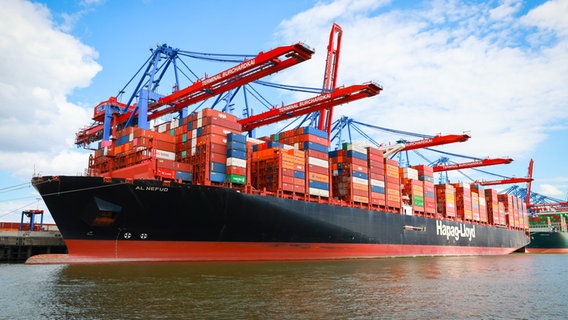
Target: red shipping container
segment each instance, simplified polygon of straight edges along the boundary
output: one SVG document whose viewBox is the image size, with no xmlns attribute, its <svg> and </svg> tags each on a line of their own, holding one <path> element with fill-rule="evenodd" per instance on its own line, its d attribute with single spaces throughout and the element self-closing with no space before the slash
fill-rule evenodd
<svg viewBox="0 0 568 320">
<path fill-rule="evenodd" d="M 329 169 L 324 167 L 309 164 L 307 172 L 310 173 L 315 173 L 329 175 Z"/>
<path fill-rule="evenodd" d="M 210 160 L 214 162 L 222 163 L 226 163 L 227 159 L 226 154 L 218 153 L 211 153 L 210 156 Z"/>
<path fill-rule="evenodd" d="M 232 122 L 236 122 L 237 121 L 237 117 L 231 114 L 222 112 L 221 111 L 209 108 L 204 108 L 196 113 L 192 113 L 191 115 L 194 119 L 191 120 L 195 120 L 204 117 L 212 116 L 232 121 Z"/>
<path fill-rule="evenodd" d="M 157 168 L 157 175 L 168 179 L 175 179 L 175 171 L 173 170 L 162 168 Z"/>
<path fill-rule="evenodd" d="M 228 166 L 226 170 L 226 173 L 229 174 L 233 174 L 237 175 L 246 176 L 246 168 L 232 166 Z"/>
</svg>

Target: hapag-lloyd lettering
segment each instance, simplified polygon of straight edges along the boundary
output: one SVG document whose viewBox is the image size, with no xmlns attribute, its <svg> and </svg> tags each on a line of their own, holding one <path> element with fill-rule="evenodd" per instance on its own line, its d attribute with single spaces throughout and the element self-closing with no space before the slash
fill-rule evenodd
<svg viewBox="0 0 568 320">
<path fill-rule="evenodd" d="M 452 236 L 455 240 L 459 240 L 461 238 L 467 238 L 470 242 L 475 236 L 475 226 L 470 227 L 466 227 L 465 225 L 460 223 L 459 226 L 452 226 L 444 224 L 442 221 L 436 221 L 436 234 L 441 236 L 445 236 L 449 240 Z"/>
</svg>

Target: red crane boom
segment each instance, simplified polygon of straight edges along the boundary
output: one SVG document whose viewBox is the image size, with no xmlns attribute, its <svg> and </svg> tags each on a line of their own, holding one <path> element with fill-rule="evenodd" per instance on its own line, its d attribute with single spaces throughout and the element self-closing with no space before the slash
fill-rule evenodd
<svg viewBox="0 0 568 320">
<path fill-rule="evenodd" d="M 316 111 L 327 109 L 332 107 L 379 94 L 382 89 L 382 87 L 372 82 L 366 84 L 354 85 L 337 89 L 332 92 L 327 93 L 285 106 L 278 108 L 274 107 L 270 110 L 263 113 L 239 120 L 242 126 L 243 131 L 249 131 L 255 128 L 302 115 Z"/>
<path fill-rule="evenodd" d="M 190 86 L 165 97 L 161 98 L 156 102 L 148 106 L 148 113 L 165 105 L 170 105 L 168 107 L 154 112 L 148 116 L 149 120 L 159 117 L 166 114 L 176 112 L 187 106 L 207 99 L 211 97 L 259 79 L 270 74 L 277 72 L 309 59 L 314 54 L 313 50 L 302 43 L 298 43 L 294 45 L 281 47 L 269 51 L 265 53 L 261 52 L 258 56 L 217 74 L 194 83 Z"/>
<path fill-rule="evenodd" d="M 401 151 L 411 150 L 429 147 L 459 142 L 464 142 L 468 140 L 471 136 L 467 134 L 460 135 L 438 135 L 431 138 L 427 138 L 415 141 L 407 141 L 403 142 L 404 147 Z"/>
<path fill-rule="evenodd" d="M 523 183 L 527 183 L 527 189 L 525 201 L 526 205 L 530 207 L 530 193 L 532 181 L 535 180 L 532 178 L 534 162 L 532 158 L 529 163 L 527 177 L 523 178 L 517 178 L 515 177 L 497 180 L 485 181 L 477 181 L 473 182 L 484 186 L 497 185 L 506 184 Z"/>
<path fill-rule="evenodd" d="M 310 59 L 314 53 L 313 49 L 302 43 L 279 47 L 266 52 L 260 52 L 257 56 L 210 77 L 199 80 L 185 88 L 163 97 L 157 101 L 148 105 L 148 120 L 154 119 L 164 115 L 178 111 L 189 105 L 200 102 L 212 97 L 284 69 Z M 76 137 L 76 144 L 95 141 L 97 136 L 102 135 L 105 126 L 101 123 L 97 123 L 92 126 L 81 130 Z M 124 125 L 128 120 L 133 112 L 132 108 L 120 114 L 116 113 L 113 122 L 113 126 Z M 124 108 L 124 104 L 117 103 L 116 98 L 112 97 L 109 101 L 100 104 L 108 103 Z M 104 113 L 98 114 L 96 106 L 94 121 L 102 120 Z"/>
<path fill-rule="evenodd" d="M 484 181 L 477 181 L 474 183 L 479 184 L 485 186 L 507 184 L 524 183 L 533 181 L 533 179 L 531 178 L 519 178 L 514 177 L 510 178 L 498 180 Z"/>
<path fill-rule="evenodd" d="M 433 167 L 433 171 L 436 172 L 462 169 L 486 166 L 511 163 L 514 160 L 510 158 L 485 158 L 487 159 L 477 160 L 469 162 L 457 164 L 450 164 L 436 165 Z"/>
<path fill-rule="evenodd" d="M 342 29 L 338 24 L 333 23 L 328 42 L 326 63 L 324 76 L 323 93 L 332 91 L 336 89 L 337 75 L 339 63 L 340 50 L 341 48 Z M 318 129 L 323 130 L 327 130 L 328 138 L 330 137 L 331 129 L 331 124 L 333 120 L 333 106 L 328 109 L 320 109 Z"/>
</svg>

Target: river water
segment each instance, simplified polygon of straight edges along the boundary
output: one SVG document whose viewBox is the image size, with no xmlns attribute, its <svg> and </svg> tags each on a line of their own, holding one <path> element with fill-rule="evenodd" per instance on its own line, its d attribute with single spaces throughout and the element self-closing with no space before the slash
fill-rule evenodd
<svg viewBox="0 0 568 320">
<path fill-rule="evenodd" d="M 214 263 L 143 263 L 84 265 L 42 265 L 0 264 L 0 319 L 564 319 L 568 318 L 568 255 L 513 254 L 506 256 L 435 257 L 310 262 Z"/>
</svg>

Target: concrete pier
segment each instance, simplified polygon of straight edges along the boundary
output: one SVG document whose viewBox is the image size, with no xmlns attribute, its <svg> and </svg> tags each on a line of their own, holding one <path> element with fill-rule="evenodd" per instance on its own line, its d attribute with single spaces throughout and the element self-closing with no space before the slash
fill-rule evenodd
<svg viewBox="0 0 568 320">
<path fill-rule="evenodd" d="M 5 262 L 25 262 L 25 260 L 34 255 L 49 253 L 67 253 L 67 249 L 60 233 L 52 231 L 12 231 L 0 230 L 0 263 Z"/>
</svg>

